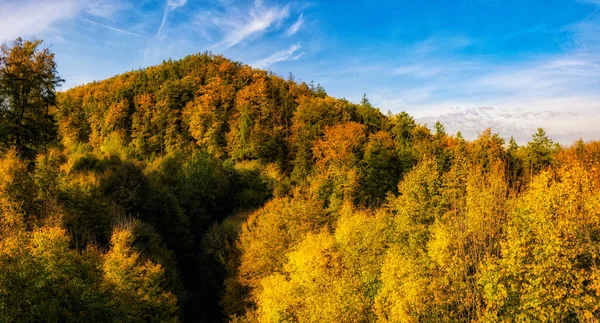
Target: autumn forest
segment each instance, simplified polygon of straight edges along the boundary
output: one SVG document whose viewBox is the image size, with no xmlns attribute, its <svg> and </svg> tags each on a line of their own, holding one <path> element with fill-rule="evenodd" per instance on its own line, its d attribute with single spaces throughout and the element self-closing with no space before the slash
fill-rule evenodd
<svg viewBox="0 0 600 323">
<path fill-rule="evenodd" d="M 599 322 L 600 304 L 600 142 L 578 140 L 570 146 L 558 145 L 540 128 L 525 145 L 504 138 L 488 129 L 471 141 L 446 132 L 441 122 L 430 128 L 405 113 L 384 114 L 365 97 L 359 104 L 329 96 L 323 87 L 286 78 L 205 52 L 65 90 L 53 54 L 42 41 L 17 39 L 0 48 L 0 322 L 550 322 Z"/>
</svg>

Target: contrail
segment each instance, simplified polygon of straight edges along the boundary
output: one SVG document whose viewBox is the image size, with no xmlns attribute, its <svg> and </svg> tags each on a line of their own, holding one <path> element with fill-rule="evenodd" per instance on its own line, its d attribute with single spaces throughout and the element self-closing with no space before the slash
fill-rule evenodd
<svg viewBox="0 0 600 323">
<path fill-rule="evenodd" d="M 168 16 L 170 12 L 180 7 L 184 6 L 187 2 L 187 0 L 167 0 L 167 4 L 163 13 L 163 17 L 160 25 L 155 35 L 152 39 L 146 38 L 149 40 L 144 51 L 143 65 L 145 66 L 147 58 L 147 53 L 150 47 L 153 46 L 153 43 L 160 39 L 164 27 Z"/>
<path fill-rule="evenodd" d="M 82 18 L 77 18 L 80 20 L 96 25 L 115 31 L 125 34 L 137 37 L 148 40 L 149 38 L 139 34 L 120 29 L 113 27 L 100 23 L 88 19 Z"/>
</svg>

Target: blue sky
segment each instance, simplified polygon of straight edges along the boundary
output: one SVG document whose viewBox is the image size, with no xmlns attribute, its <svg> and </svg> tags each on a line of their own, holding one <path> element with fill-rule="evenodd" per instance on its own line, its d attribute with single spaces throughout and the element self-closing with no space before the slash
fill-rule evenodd
<svg viewBox="0 0 600 323">
<path fill-rule="evenodd" d="M 156 64 L 168 58 L 178 59 L 192 53 L 210 51 L 287 77 L 291 71 L 298 80 L 322 84 L 330 95 L 358 102 L 365 92 L 372 103 L 384 112 L 407 111 L 420 122 L 432 125 L 440 119 L 450 134 L 459 130 L 471 140 L 487 127 L 507 138 L 512 134 L 521 143 L 527 142 L 537 127 L 544 127 L 554 140 L 568 144 L 581 137 L 585 140 L 600 140 L 600 0 L 556 0 L 368 1 L 311 1 L 155 0 L 130 1 L 106 0 L 0 0 L 0 42 L 21 36 L 43 38 L 56 54 L 60 75 L 67 80 L 64 88 L 109 77 L 129 70 Z"/>
</svg>

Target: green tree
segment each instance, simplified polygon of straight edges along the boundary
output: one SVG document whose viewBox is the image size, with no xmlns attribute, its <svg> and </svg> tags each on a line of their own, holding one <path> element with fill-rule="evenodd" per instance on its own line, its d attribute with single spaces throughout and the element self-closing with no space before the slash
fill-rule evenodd
<svg viewBox="0 0 600 323">
<path fill-rule="evenodd" d="M 529 142 L 526 148 L 526 155 L 530 176 L 531 177 L 552 164 L 555 147 L 553 142 L 542 128 L 538 128 L 536 133 L 533 134 L 533 140 Z"/>
<path fill-rule="evenodd" d="M 386 119 L 382 113 L 376 108 L 372 106 L 365 93 L 360 103 L 357 107 L 357 111 L 358 119 L 357 121 L 367 126 L 369 132 L 374 133 L 378 131 L 383 129 Z"/>
<path fill-rule="evenodd" d="M 25 41 L 19 37 L 11 46 L 4 44 L 0 47 L 0 143 L 5 146 L 14 146 L 21 157 L 31 157 L 42 146 L 52 140 L 55 132 L 53 120 L 49 112 L 51 106 L 55 103 L 56 89 L 63 81 L 57 73 L 54 55 L 48 48 L 40 49 L 41 40 Z"/>
<path fill-rule="evenodd" d="M 391 136 L 387 132 L 381 131 L 370 136 L 369 141 L 366 145 L 361 167 L 361 184 L 362 188 L 360 193 L 362 201 L 368 205 L 377 203 L 383 201 L 387 194 L 397 192 L 397 185 L 401 172 L 401 167 L 398 156 L 394 146 L 394 142 Z"/>
</svg>

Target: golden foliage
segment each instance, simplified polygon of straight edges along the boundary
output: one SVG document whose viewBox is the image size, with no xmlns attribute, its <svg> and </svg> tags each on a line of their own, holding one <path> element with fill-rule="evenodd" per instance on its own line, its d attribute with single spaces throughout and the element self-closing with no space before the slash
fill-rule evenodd
<svg viewBox="0 0 600 323">
<path fill-rule="evenodd" d="M 132 245 L 135 238 L 131 226 L 136 226 L 135 222 L 127 226 L 114 228 L 110 243 L 110 250 L 104 255 L 102 268 L 106 287 L 114 293 L 117 307 L 127 320 L 163 322 L 177 322 L 177 299 L 172 293 L 164 290 L 162 285 L 164 281 L 164 270 L 161 265 L 144 258 Z"/>
<path fill-rule="evenodd" d="M 506 238 L 502 244 L 502 257 L 497 261 L 490 261 L 480 282 L 484 287 L 487 304 L 485 320 L 489 321 L 504 320 L 510 318 L 518 320 L 547 321 L 555 320 L 562 321 L 573 319 L 581 321 L 589 321 L 600 315 L 598 300 L 600 293 L 598 277 L 597 261 L 599 254 L 600 213 L 599 176 L 597 166 L 587 169 L 576 161 L 560 168 L 555 175 L 547 171 L 536 176 L 529 189 L 518 199 L 516 209 L 510 213 Z"/>
</svg>

